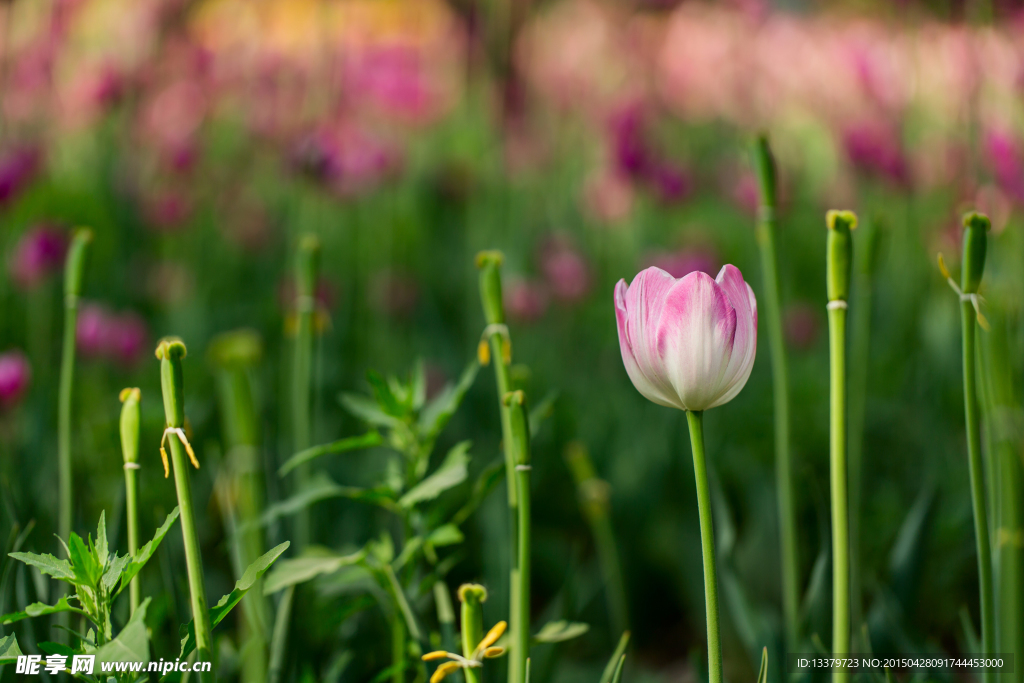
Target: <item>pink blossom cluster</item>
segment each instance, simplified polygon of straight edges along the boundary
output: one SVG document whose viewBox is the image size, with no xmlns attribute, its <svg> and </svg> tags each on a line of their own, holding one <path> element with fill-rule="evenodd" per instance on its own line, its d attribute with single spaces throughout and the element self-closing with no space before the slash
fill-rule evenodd
<svg viewBox="0 0 1024 683">
<path fill-rule="evenodd" d="M 148 328 L 143 318 L 135 312 L 115 312 L 106 306 L 98 303 L 88 303 L 80 307 L 76 330 L 77 348 L 85 358 L 100 358 L 111 361 L 123 366 L 130 367 L 147 355 L 151 345 Z"/>
</svg>

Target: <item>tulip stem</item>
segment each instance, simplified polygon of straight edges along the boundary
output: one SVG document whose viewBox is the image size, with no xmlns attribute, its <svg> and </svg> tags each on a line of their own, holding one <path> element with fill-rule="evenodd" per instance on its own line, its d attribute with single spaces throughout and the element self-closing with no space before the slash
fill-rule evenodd
<svg viewBox="0 0 1024 683">
<path fill-rule="evenodd" d="M 786 645 L 792 652 L 799 642 L 799 555 L 797 539 L 796 505 L 794 499 L 790 431 L 788 374 L 782 324 L 780 291 L 775 243 L 776 179 L 774 160 L 766 137 L 760 135 L 754 148 L 754 165 L 758 172 L 760 191 L 760 203 L 756 228 L 756 236 L 761 256 L 764 284 L 764 297 L 774 393 L 775 449 L 776 454 L 775 467 L 780 536 L 783 614 L 784 618 Z"/>
<path fill-rule="evenodd" d="M 319 242 L 314 235 L 304 235 L 299 244 L 296 265 L 296 333 L 293 352 L 291 405 L 292 413 L 293 448 L 296 453 L 309 447 L 311 439 L 310 394 L 315 296 L 319 250 Z M 296 518 L 295 538 L 299 549 L 304 548 L 311 540 L 308 506 L 302 510 Z M 311 472 L 307 463 L 297 467 L 295 481 L 297 489 L 301 491 L 308 483 Z"/>
<path fill-rule="evenodd" d="M 984 474 L 981 450 L 980 419 L 977 396 L 975 354 L 975 322 L 977 314 L 971 301 L 961 301 L 961 310 L 963 350 L 963 371 L 965 415 L 971 491 L 974 517 L 979 578 L 981 622 L 982 655 L 994 654 L 994 622 L 993 575 Z M 982 673 L 982 680 L 987 683 L 994 677 L 988 669 Z"/>
<path fill-rule="evenodd" d="M 846 393 L 845 388 L 846 370 L 845 353 L 847 312 L 845 308 L 833 307 L 828 312 L 830 339 L 830 463 L 833 558 L 833 655 L 840 658 L 850 652 L 850 576 L 846 424 Z M 849 672 L 837 669 L 833 676 L 834 683 L 843 683 L 849 679 Z"/>
<path fill-rule="evenodd" d="M 716 562 L 710 491 L 705 456 L 702 411 L 687 411 L 686 415 L 689 428 L 697 494 L 703 561 L 708 647 L 708 661 L 709 683 L 722 683 L 722 658 L 720 642 L 719 613 Z"/>
<path fill-rule="evenodd" d="M 510 418 L 515 450 L 515 470 L 518 510 L 518 541 L 517 568 L 515 590 L 515 620 L 519 627 L 514 634 L 514 646 L 510 654 L 516 661 L 516 669 L 519 683 L 526 683 L 526 669 L 529 656 L 530 624 L 531 536 L 530 513 L 530 439 L 525 395 L 523 391 L 516 391 L 505 395 L 504 402 L 511 410 Z"/>
<path fill-rule="evenodd" d="M 136 471 L 138 455 L 141 394 L 139 388 L 129 388 L 121 391 L 120 398 L 123 404 L 120 422 L 120 433 L 124 466 L 128 546 L 129 553 L 133 558 L 138 550 L 138 527 Z M 140 602 L 140 580 L 137 574 L 129 584 L 130 604 L 130 615 L 134 614 Z"/>
</svg>

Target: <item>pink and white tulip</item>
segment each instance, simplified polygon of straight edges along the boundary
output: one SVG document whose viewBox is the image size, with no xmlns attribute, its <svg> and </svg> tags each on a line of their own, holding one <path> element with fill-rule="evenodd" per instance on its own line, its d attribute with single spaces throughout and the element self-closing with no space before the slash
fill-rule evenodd
<svg viewBox="0 0 1024 683">
<path fill-rule="evenodd" d="M 714 280 L 704 272 L 695 271 L 679 279 L 654 266 L 638 273 L 629 286 L 623 279 L 616 285 L 614 299 L 621 352 L 628 375 L 640 393 L 657 404 L 689 411 L 701 411 L 722 405 L 733 399 L 746 384 L 755 359 L 757 335 L 757 303 L 753 292 L 735 265 L 725 265 Z"/>
</svg>

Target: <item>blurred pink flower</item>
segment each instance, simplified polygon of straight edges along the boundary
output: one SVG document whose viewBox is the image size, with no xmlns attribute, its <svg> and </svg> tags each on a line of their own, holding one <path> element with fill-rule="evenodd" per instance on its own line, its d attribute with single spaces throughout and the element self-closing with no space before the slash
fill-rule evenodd
<svg viewBox="0 0 1024 683">
<path fill-rule="evenodd" d="M 142 116 L 143 133 L 147 142 L 154 143 L 168 166 L 177 170 L 185 170 L 194 157 L 195 139 L 206 114 L 207 98 L 201 85 L 191 78 L 182 77 L 158 90 L 145 105 Z"/>
<path fill-rule="evenodd" d="M 89 303 L 82 306 L 79 312 L 76 327 L 76 339 L 78 351 L 85 357 L 102 357 L 106 352 L 108 347 L 112 321 L 112 315 L 106 307 L 98 304 Z"/>
<path fill-rule="evenodd" d="M 67 246 L 66 236 L 63 231 L 49 225 L 41 225 L 27 231 L 15 247 L 10 257 L 9 268 L 14 282 L 23 289 L 31 289 L 62 267 Z"/>
<path fill-rule="evenodd" d="M 353 124 L 346 124 L 340 126 L 319 128 L 301 137 L 293 148 L 291 157 L 294 167 L 312 178 L 327 185 L 340 194 L 349 194 L 376 184 L 392 173 L 398 165 L 399 160 L 396 150 L 368 131 Z"/>
<path fill-rule="evenodd" d="M 632 184 L 618 173 L 612 170 L 604 169 L 590 176 L 584 186 L 581 198 L 584 210 L 592 217 L 604 223 L 615 223 L 623 220 L 628 217 L 632 210 L 634 199 L 634 192 Z"/>
<path fill-rule="evenodd" d="M 148 328 L 143 318 L 136 313 L 128 311 L 113 317 L 110 323 L 107 346 L 107 354 L 113 360 L 125 366 L 132 366 L 145 357 L 150 349 L 149 334 Z"/>
<path fill-rule="evenodd" d="M 850 162 L 858 171 L 871 175 L 876 175 L 896 184 L 903 184 L 909 181 L 908 165 L 897 133 L 889 127 L 871 122 L 847 127 L 843 133 L 843 147 Z"/>
<path fill-rule="evenodd" d="M 541 318 L 547 310 L 548 302 L 548 296 L 542 283 L 522 277 L 511 277 L 505 285 L 503 298 L 506 311 L 513 321 L 524 323 L 534 322 Z"/>
<path fill-rule="evenodd" d="M 1024 155 L 1018 142 L 1012 135 L 1004 131 L 990 130 L 985 135 L 984 147 L 988 164 L 997 184 L 1003 191 L 1017 202 L 1024 202 Z"/>
<path fill-rule="evenodd" d="M 689 173 L 680 166 L 667 162 L 658 162 L 650 170 L 648 174 L 648 181 L 659 200 L 665 203 L 673 203 L 685 199 L 691 192 L 692 182 Z"/>
<path fill-rule="evenodd" d="M 613 114 L 609 125 L 610 133 L 610 145 L 615 168 L 623 176 L 637 180 L 645 179 L 653 164 L 653 159 L 644 136 L 644 112 L 639 104 L 631 104 Z"/>
<path fill-rule="evenodd" d="M 190 203 L 183 193 L 168 189 L 162 189 L 144 199 L 144 213 L 149 223 L 159 231 L 171 232 L 184 227 L 191 216 L 192 210 Z"/>
<path fill-rule="evenodd" d="M 715 276 L 719 269 L 717 257 L 709 250 L 699 248 L 678 250 L 673 252 L 656 252 L 649 255 L 645 260 L 644 268 L 651 267 L 657 267 L 678 279 L 692 272 L 699 271 Z"/>
<path fill-rule="evenodd" d="M 426 71 L 430 60 L 416 45 L 395 43 L 368 46 L 345 60 L 346 72 L 346 85 L 351 89 L 352 97 L 373 103 L 385 111 L 406 120 L 421 120 L 429 118 L 437 104 Z"/>
<path fill-rule="evenodd" d="M 805 351 L 813 347 L 817 339 L 820 327 L 818 312 L 815 308 L 806 303 L 793 303 L 785 309 L 783 316 L 783 324 L 785 337 L 788 344 L 795 349 Z"/>
<path fill-rule="evenodd" d="M 587 296 L 591 287 L 591 275 L 590 268 L 584 256 L 564 237 L 554 237 L 546 242 L 540 253 L 540 267 L 548 287 L 556 299 L 568 303 L 576 302 Z"/>
<path fill-rule="evenodd" d="M 737 175 L 730 173 L 728 177 L 728 181 L 731 198 L 735 205 L 750 216 L 756 215 L 760 201 L 758 181 L 754 173 L 746 168 Z"/>
<path fill-rule="evenodd" d="M 31 378 L 31 368 L 27 358 L 21 351 L 13 350 L 0 355 L 0 407 L 9 408 L 19 401 L 29 386 Z"/>
<path fill-rule="evenodd" d="M 19 147 L 7 151 L 0 155 L 0 207 L 12 201 L 34 178 L 39 170 L 40 162 L 40 154 L 37 149 L 29 147 Z"/>
</svg>

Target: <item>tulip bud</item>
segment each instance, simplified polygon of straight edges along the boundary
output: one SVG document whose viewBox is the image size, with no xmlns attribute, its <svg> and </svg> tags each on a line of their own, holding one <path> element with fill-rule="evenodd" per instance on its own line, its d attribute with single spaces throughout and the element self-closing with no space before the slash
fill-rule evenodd
<svg viewBox="0 0 1024 683">
<path fill-rule="evenodd" d="M 476 265 L 480 272 L 479 285 L 487 324 L 504 324 L 504 317 L 501 278 L 501 268 L 504 258 L 500 251 L 482 251 L 476 255 Z"/>
<path fill-rule="evenodd" d="M 831 210 L 826 213 L 826 221 L 828 230 L 826 263 L 827 267 L 827 296 L 829 301 L 846 301 L 849 297 L 852 254 L 852 246 L 851 231 L 856 228 L 857 220 L 854 212 Z"/>
<path fill-rule="evenodd" d="M 977 293 L 983 274 L 986 256 L 987 240 L 987 233 L 991 225 L 989 218 L 983 214 L 975 212 L 968 212 L 963 218 L 964 231 L 961 279 L 961 289 L 964 294 L 972 294 Z"/>
<path fill-rule="evenodd" d="M 65 270 L 65 297 L 70 300 L 76 300 L 80 293 L 85 262 L 89 245 L 93 238 L 92 230 L 81 228 L 74 233 L 66 261 Z"/>
<path fill-rule="evenodd" d="M 123 458 L 125 465 L 137 464 L 138 458 L 140 419 L 140 409 L 141 393 L 139 388 L 125 388 L 120 394 L 119 398 L 123 404 L 120 419 L 120 432 Z"/>
<path fill-rule="evenodd" d="M 178 428 L 184 426 L 184 388 L 182 366 L 181 360 L 185 358 L 187 351 L 185 345 L 179 338 L 171 337 L 161 340 L 154 355 L 161 361 L 161 382 L 167 427 Z"/>
<path fill-rule="evenodd" d="M 483 625 L 482 604 L 487 600 L 487 591 L 483 586 L 476 584 L 463 584 L 458 590 L 458 597 L 462 604 L 461 613 L 461 628 L 464 657 L 471 657 L 477 645 L 483 638 Z"/>
</svg>

